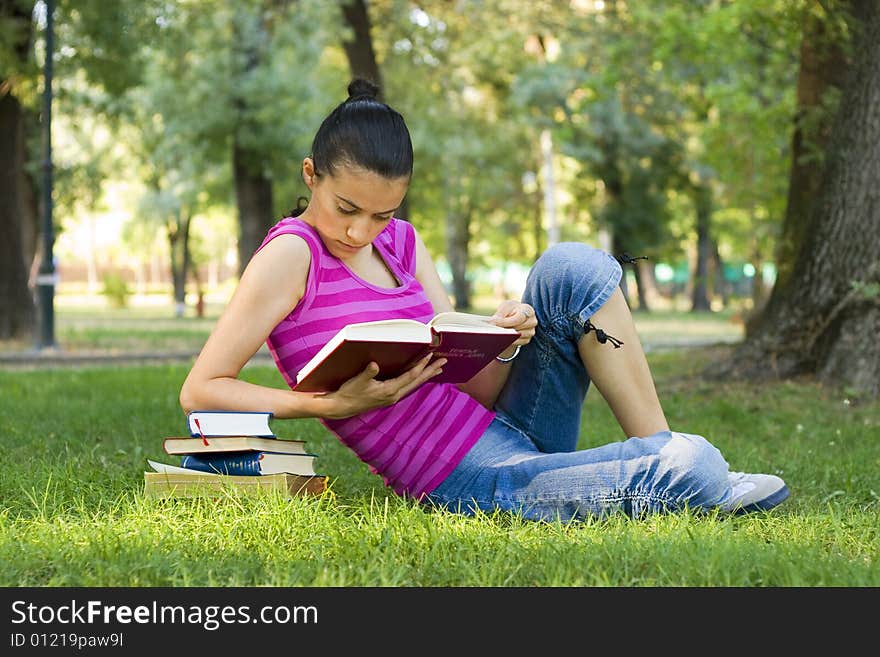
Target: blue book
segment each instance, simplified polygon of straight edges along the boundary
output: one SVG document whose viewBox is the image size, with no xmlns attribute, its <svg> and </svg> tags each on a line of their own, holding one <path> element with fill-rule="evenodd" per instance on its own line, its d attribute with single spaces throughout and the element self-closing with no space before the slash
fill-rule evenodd
<svg viewBox="0 0 880 657">
<path fill-rule="evenodd" d="M 261 451 L 248 451 L 244 452 L 191 454 L 184 455 L 181 460 L 181 467 L 193 470 L 215 474 L 234 475 L 264 475 L 280 473 L 286 473 L 309 476 L 317 474 L 314 468 L 315 454 L 289 454 Z"/>
</svg>

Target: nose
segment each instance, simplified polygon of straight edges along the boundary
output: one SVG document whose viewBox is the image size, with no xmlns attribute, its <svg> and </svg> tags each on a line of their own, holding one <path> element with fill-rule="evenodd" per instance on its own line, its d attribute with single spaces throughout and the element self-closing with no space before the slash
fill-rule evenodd
<svg viewBox="0 0 880 657">
<path fill-rule="evenodd" d="M 362 245 L 366 243 L 369 238 L 367 221 L 359 219 L 353 219 L 346 229 L 346 238 L 352 243 L 356 245 Z"/>
</svg>

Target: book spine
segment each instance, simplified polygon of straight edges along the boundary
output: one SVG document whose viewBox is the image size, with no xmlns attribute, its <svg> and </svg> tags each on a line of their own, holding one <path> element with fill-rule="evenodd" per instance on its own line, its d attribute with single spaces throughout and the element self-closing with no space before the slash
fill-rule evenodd
<svg viewBox="0 0 880 657">
<path fill-rule="evenodd" d="M 261 475 L 259 462 L 261 454 L 255 452 L 247 454 L 198 456 L 192 454 L 184 455 L 181 460 L 181 467 L 209 473 L 233 475 Z"/>
</svg>

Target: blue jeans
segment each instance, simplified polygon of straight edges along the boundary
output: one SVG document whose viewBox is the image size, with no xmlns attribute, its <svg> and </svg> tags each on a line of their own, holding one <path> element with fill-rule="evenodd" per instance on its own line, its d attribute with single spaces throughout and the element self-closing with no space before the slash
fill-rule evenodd
<svg viewBox="0 0 880 657">
<path fill-rule="evenodd" d="M 487 512 L 502 510 L 517 513 L 528 519 L 565 521 L 620 512 L 632 516 L 685 509 L 711 508 L 729 500 L 728 465 L 718 449 L 701 436 L 667 431 L 644 437 L 635 437 L 589 449 L 577 449 L 583 403 L 591 381 L 576 347 L 587 322 L 615 291 L 621 276 L 620 264 L 609 254 L 580 243 L 560 243 L 548 249 L 532 267 L 522 299 L 534 307 L 538 322 L 535 336 L 514 361 L 508 379 L 495 406 L 496 417 L 480 439 L 445 480 L 425 498 L 426 503 L 472 516 L 477 509 Z"/>
</svg>

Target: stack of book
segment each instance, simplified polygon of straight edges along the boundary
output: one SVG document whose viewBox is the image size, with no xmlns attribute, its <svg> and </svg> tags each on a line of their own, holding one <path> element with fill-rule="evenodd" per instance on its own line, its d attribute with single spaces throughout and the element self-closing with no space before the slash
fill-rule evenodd
<svg viewBox="0 0 880 657">
<path fill-rule="evenodd" d="M 163 449 L 168 455 L 180 456 L 179 466 L 147 460 L 153 471 L 144 472 L 144 495 L 150 497 L 190 497 L 207 494 L 215 494 L 229 487 L 246 492 L 277 491 L 289 497 L 321 493 L 327 489 L 327 477 L 316 472 L 313 462 L 317 455 L 306 450 L 304 441 L 278 438 L 270 426 L 271 412 L 194 411 L 187 414 L 189 437 L 168 437 L 163 440 Z"/>
</svg>

